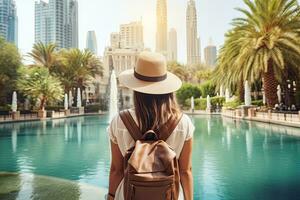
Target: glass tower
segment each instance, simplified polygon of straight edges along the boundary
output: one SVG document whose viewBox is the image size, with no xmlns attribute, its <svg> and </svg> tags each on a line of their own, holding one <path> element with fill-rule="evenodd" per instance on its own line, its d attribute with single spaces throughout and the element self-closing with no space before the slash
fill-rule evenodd
<svg viewBox="0 0 300 200">
<path fill-rule="evenodd" d="M 18 21 L 16 5 L 14 0 L 0 0 L 0 37 L 4 38 L 6 41 L 16 44 L 14 45 L 18 45 Z"/>
<path fill-rule="evenodd" d="M 78 4 L 77 0 L 49 0 L 49 4 L 41 0 L 35 2 L 35 42 L 42 42 L 46 44 L 52 43 L 56 44 L 58 48 L 78 48 Z"/>
</svg>

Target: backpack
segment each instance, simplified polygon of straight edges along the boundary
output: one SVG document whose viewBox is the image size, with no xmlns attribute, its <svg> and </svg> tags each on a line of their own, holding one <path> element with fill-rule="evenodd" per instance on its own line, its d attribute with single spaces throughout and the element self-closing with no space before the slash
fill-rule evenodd
<svg viewBox="0 0 300 200">
<path fill-rule="evenodd" d="M 128 110 L 120 112 L 121 119 L 132 137 L 136 141 L 135 146 L 128 150 L 124 158 L 124 200 L 178 200 L 179 192 L 179 184 L 180 180 L 178 162 L 175 151 L 165 142 L 175 129 L 182 117 L 177 118 L 172 117 L 158 130 L 150 130 L 143 134 L 142 133 Z"/>
</svg>

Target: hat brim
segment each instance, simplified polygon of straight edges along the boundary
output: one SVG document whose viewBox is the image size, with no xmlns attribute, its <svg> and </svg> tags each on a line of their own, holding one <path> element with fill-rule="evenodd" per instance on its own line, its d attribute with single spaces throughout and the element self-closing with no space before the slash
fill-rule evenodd
<svg viewBox="0 0 300 200">
<path fill-rule="evenodd" d="M 176 91 L 181 88 L 182 84 L 182 81 L 175 75 L 173 73 L 167 72 L 167 77 L 165 80 L 157 82 L 149 82 L 138 79 L 134 76 L 134 71 L 132 68 L 131 70 L 127 70 L 122 72 L 119 76 L 119 81 L 122 86 L 126 87 L 135 91 L 147 94 L 165 94 L 172 93 Z"/>
</svg>

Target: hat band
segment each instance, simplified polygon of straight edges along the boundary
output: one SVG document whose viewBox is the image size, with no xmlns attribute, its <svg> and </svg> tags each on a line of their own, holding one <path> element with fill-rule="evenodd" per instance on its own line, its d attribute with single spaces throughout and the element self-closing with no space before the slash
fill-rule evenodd
<svg viewBox="0 0 300 200">
<path fill-rule="evenodd" d="M 163 75 L 164 76 L 151 77 L 145 76 L 138 73 L 134 70 L 134 75 L 137 79 L 148 82 L 159 82 L 164 80 L 167 79 L 167 74 Z"/>
</svg>

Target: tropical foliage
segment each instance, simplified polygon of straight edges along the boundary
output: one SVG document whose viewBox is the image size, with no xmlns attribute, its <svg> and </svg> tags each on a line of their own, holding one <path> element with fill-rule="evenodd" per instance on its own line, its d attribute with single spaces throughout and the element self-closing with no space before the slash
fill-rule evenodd
<svg viewBox="0 0 300 200">
<path fill-rule="evenodd" d="M 297 78 L 291 75 L 299 74 L 300 52 L 300 9 L 297 0 L 244 0 L 245 3 L 249 9 L 236 9 L 244 15 L 244 17 L 233 19 L 233 27 L 226 35 L 226 40 L 224 45 L 220 52 L 218 60 L 218 66 L 215 72 L 214 80 L 218 86 L 223 85 L 230 88 L 243 88 L 243 83 L 246 79 L 252 83 L 263 78 L 263 85 L 266 96 L 268 106 L 273 107 L 277 102 L 277 98 L 276 93 L 278 84 L 289 78 Z"/>
<path fill-rule="evenodd" d="M 212 81 L 207 81 L 203 83 L 200 86 L 201 93 L 203 97 L 207 97 L 209 95 L 210 97 L 215 96 L 215 92 L 216 88 L 214 84 L 213 85 Z"/>
<path fill-rule="evenodd" d="M 22 67 L 19 72 L 21 77 L 17 82 L 17 86 L 19 91 L 20 91 L 26 96 L 32 99 L 38 99 L 39 101 L 39 108 L 40 110 L 44 110 L 46 103 L 50 103 L 60 101 L 63 99 L 64 95 L 63 87 L 62 87 L 61 83 L 58 78 L 52 76 L 47 68 L 39 67 Z"/>
<path fill-rule="evenodd" d="M 20 55 L 16 46 L 10 43 L 5 42 L 4 40 L 0 38 L 0 105 L 5 105 L 11 102 L 8 100 L 11 98 L 12 92 L 16 89 L 15 86 L 15 81 L 18 77 L 18 75 L 17 71 L 21 64 L 21 59 Z"/>
<path fill-rule="evenodd" d="M 201 90 L 199 86 L 197 85 L 193 85 L 188 83 L 184 83 L 182 87 L 178 90 L 176 94 L 179 104 L 184 105 L 185 101 L 193 96 L 195 98 L 199 98 L 201 95 Z"/>
<path fill-rule="evenodd" d="M 39 42 L 35 44 L 34 45 L 32 50 L 33 51 L 28 54 L 34 61 L 36 66 L 42 66 L 47 68 L 50 70 L 52 70 L 52 68 L 55 64 L 57 60 L 56 48 L 56 45 L 51 43 L 47 45 L 42 43 L 43 42 Z"/>
<path fill-rule="evenodd" d="M 97 77 L 103 75 L 103 69 L 102 64 L 98 58 L 91 52 L 86 50 L 82 51 L 78 49 L 64 49 L 57 52 L 55 44 L 44 44 L 39 42 L 34 45 L 32 51 L 28 54 L 34 61 L 36 66 L 41 66 L 47 68 L 52 75 L 58 77 L 62 83 L 64 87 L 65 93 L 74 88 L 80 87 L 79 88 L 83 89 Z"/>
<path fill-rule="evenodd" d="M 201 83 L 206 81 L 210 79 L 211 77 L 212 71 L 211 67 L 208 67 L 202 64 L 201 65 L 190 67 L 192 66 L 186 66 L 181 64 L 177 62 L 169 62 L 168 65 L 168 70 L 178 76 L 182 81 L 192 83 Z"/>
<path fill-rule="evenodd" d="M 206 110 L 207 106 L 207 98 L 196 98 L 194 102 L 196 111 L 197 110 Z M 225 102 L 225 98 L 224 97 L 220 97 L 216 96 L 210 99 L 211 101 L 211 105 L 213 108 L 217 108 L 217 107 L 221 108 Z M 187 110 L 188 109 L 191 107 L 191 99 L 187 99 L 185 102 L 184 106 Z"/>
<path fill-rule="evenodd" d="M 60 53 L 61 57 L 60 58 L 59 65 L 56 66 L 53 72 L 59 77 L 63 84 L 66 92 L 73 87 L 84 89 L 87 85 L 89 83 L 97 76 L 103 76 L 103 69 L 102 64 L 98 58 L 89 51 L 81 51 L 78 49 L 71 49 L 69 50 L 62 50 Z"/>
</svg>

